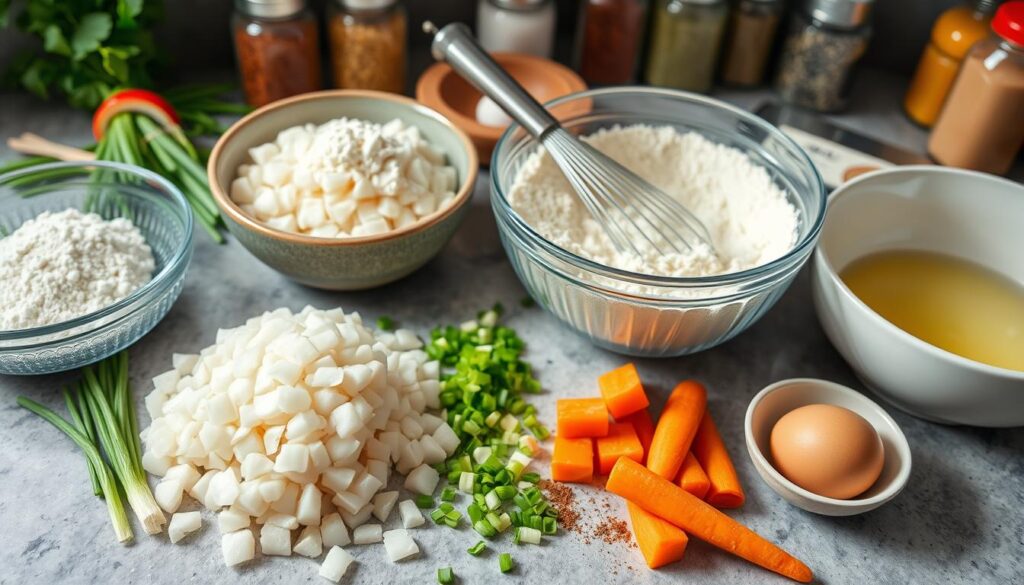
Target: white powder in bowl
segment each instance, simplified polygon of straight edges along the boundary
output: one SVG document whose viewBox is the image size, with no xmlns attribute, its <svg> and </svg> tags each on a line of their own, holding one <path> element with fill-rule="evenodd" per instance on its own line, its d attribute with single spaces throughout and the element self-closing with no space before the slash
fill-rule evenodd
<svg viewBox="0 0 1024 585">
<path fill-rule="evenodd" d="M 136 226 L 127 219 L 119 218 L 108 221 L 93 213 L 84 214 L 75 209 L 68 209 L 57 213 L 45 212 L 25 222 L 10 235 L 0 240 L 0 330 L 24 329 L 62 322 L 102 309 L 129 295 L 149 281 L 155 267 L 155 262 L 150 248 Z"/>
<path fill-rule="evenodd" d="M 706 276 L 740 271 L 762 265 L 780 257 L 793 247 L 797 235 L 798 213 L 766 171 L 737 149 L 715 143 L 696 133 L 680 133 L 674 127 L 633 126 L 605 129 L 583 138 L 590 144 L 682 203 L 707 227 L 718 255 L 704 246 L 688 252 L 663 255 L 652 252 L 642 257 L 618 252 L 603 229 L 591 216 L 550 155 L 542 148 L 531 154 L 518 171 L 508 195 L 511 206 L 523 219 L 548 240 L 565 249 L 601 264 L 643 274 L 667 276 Z"/>
</svg>

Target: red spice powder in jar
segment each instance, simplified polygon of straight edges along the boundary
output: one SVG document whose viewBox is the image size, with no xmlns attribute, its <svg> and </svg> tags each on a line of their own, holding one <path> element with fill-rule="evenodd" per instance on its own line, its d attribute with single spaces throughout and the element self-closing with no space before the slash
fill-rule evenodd
<svg viewBox="0 0 1024 585">
<path fill-rule="evenodd" d="M 321 89 L 321 70 L 317 20 L 301 0 L 238 0 L 232 22 L 232 27 L 238 65 L 247 102 L 256 107 L 287 97 Z"/>
<path fill-rule="evenodd" d="M 635 79 L 647 11 L 647 0 L 585 0 L 581 7 L 578 69 L 582 77 L 590 84 L 618 84 L 629 83 Z"/>
</svg>

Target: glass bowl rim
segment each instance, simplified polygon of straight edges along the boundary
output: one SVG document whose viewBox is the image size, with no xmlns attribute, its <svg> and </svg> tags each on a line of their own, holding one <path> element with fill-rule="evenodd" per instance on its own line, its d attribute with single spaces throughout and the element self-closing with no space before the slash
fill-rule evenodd
<svg viewBox="0 0 1024 585">
<path fill-rule="evenodd" d="M 725 285 L 742 284 L 782 269 L 791 263 L 807 257 L 807 248 L 815 243 L 823 225 L 827 207 L 827 195 L 823 181 L 816 167 L 802 147 L 777 127 L 752 113 L 717 99 L 685 91 L 641 86 L 624 86 L 609 88 L 593 89 L 570 94 L 548 101 L 543 105 L 548 109 L 576 100 L 605 97 L 621 97 L 631 94 L 666 97 L 720 109 L 732 114 L 749 124 L 760 128 L 795 151 L 810 171 L 819 204 L 819 210 L 808 231 L 783 255 L 764 264 L 740 271 L 708 276 L 692 276 L 680 277 L 644 274 L 600 264 L 563 248 L 545 238 L 514 211 L 496 177 L 501 171 L 498 159 L 500 153 L 507 149 L 514 133 L 522 127 L 517 123 L 511 124 L 498 141 L 492 153 L 490 179 L 491 188 L 498 196 L 496 206 L 507 216 L 513 227 L 525 233 L 525 236 L 556 258 L 596 275 L 633 284 L 667 288 L 682 287 L 711 288 Z"/>
<path fill-rule="evenodd" d="M 132 306 L 140 299 L 155 290 L 162 289 L 172 283 L 184 258 L 188 256 L 191 247 L 194 225 L 193 213 L 184 195 L 173 183 L 156 173 L 144 168 L 129 164 L 97 160 L 93 161 L 59 162 L 47 163 L 13 171 L 0 176 L 0 188 L 8 181 L 42 171 L 60 169 L 85 169 L 89 167 L 101 167 L 135 175 L 146 181 L 155 183 L 170 196 L 180 210 L 184 211 L 185 235 L 162 270 L 148 282 L 127 296 L 106 307 L 69 320 L 51 324 L 27 328 L 10 330 L 0 330 L 0 340 L 7 341 L 28 340 L 53 335 L 70 329 L 87 326 L 102 318 L 112 315 Z M 94 328 L 80 333 L 73 338 L 79 338 L 97 330 Z M 42 340 L 42 346 L 54 342 L 63 342 L 64 338 L 55 340 Z M 18 348 L 6 348 L 1 351 L 8 351 Z"/>
</svg>

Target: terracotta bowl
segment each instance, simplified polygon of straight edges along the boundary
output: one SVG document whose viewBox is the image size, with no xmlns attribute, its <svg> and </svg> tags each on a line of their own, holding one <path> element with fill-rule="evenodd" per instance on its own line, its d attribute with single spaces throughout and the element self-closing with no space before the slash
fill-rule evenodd
<svg viewBox="0 0 1024 585">
<path fill-rule="evenodd" d="M 475 150 L 468 136 L 441 115 L 409 98 L 388 93 L 346 90 L 333 90 L 306 94 L 278 101 L 256 110 L 233 125 L 218 141 L 209 158 L 208 177 L 212 192 L 230 231 L 249 252 L 282 274 L 305 285 L 332 290 L 355 290 L 376 287 L 406 276 L 434 257 L 450 238 L 466 215 L 479 167 Z M 456 169 L 459 187 L 451 204 L 408 226 L 378 235 L 343 238 L 323 238 L 290 233 L 273 229 L 243 212 L 227 195 L 230 183 L 235 178 L 238 166 L 247 160 L 248 149 L 273 140 L 279 132 L 292 126 L 309 123 L 320 124 L 342 116 L 384 123 L 397 118 L 418 128 L 428 141 L 446 154 L 449 164 Z"/>
<path fill-rule="evenodd" d="M 476 121 L 475 111 L 482 94 L 456 73 L 447 64 L 437 63 L 424 72 L 417 82 L 416 95 L 419 101 L 441 113 L 469 135 L 476 148 L 482 165 L 489 165 L 492 152 L 496 143 L 506 128 L 483 125 Z M 491 56 L 537 100 L 542 103 L 573 93 L 584 91 L 588 86 L 575 72 L 564 66 L 550 60 L 530 55 L 511 53 L 495 53 Z"/>
</svg>

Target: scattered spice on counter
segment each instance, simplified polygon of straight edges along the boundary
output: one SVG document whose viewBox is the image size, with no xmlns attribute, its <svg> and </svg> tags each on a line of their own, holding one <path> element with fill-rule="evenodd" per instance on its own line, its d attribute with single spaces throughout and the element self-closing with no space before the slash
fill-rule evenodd
<svg viewBox="0 0 1024 585">
<path fill-rule="evenodd" d="M 335 86 L 341 89 L 363 89 L 402 93 L 405 88 L 406 50 L 406 34 L 407 22 L 404 8 L 394 0 L 384 0 L 364 2 L 353 2 L 349 0 L 336 0 L 328 24 Z M 356 6 L 365 4 L 369 8 L 360 8 Z"/>
<path fill-rule="evenodd" d="M 577 533 L 581 532 L 580 513 L 576 508 L 576 500 L 574 490 L 569 486 L 559 482 L 548 480 L 541 480 L 538 485 L 546 493 L 549 500 L 558 511 L 558 520 L 563 529 Z"/>
<path fill-rule="evenodd" d="M 321 89 L 321 72 L 317 20 L 302 2 L 276 3 L 242 1 L 236 3 L 237 8 L 232 20 L 235 48 L 245 96 L 250 105 L 256 107 L 287 97 Z"/>
<path fill-rule="evenodd" d="M 618 517 L 610 516 L 598 524 L 594 531 L 594 535 L 607 544 L 623 543 L 635 548 L 632 536 L 632 532 L 628 523 Z"/>
</svg>

